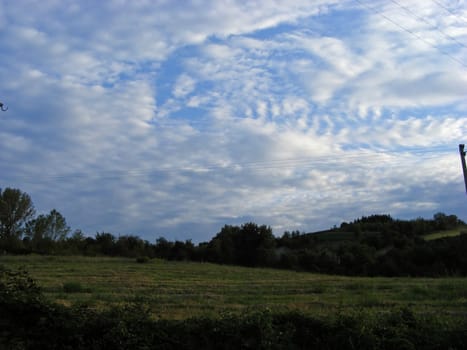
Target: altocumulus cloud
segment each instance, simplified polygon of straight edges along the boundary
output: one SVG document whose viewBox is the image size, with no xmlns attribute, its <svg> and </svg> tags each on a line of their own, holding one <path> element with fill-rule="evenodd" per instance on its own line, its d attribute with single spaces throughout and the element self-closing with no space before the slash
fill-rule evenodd
<svg viewBox="0 0 467 350">
<path fill-rule="evenodd" d="M 433 215 L 437 211 L 453 213 L 465 220 L 465 197 L 457 145 L 466 141 L 467 49 L 467 7 L 461 1 L 272 1 L 256 2 L 234 1 L 105 1 L 36 2 L 26 1 L 0 1 L 0 74 L 1 78 L 0 99 L 11 107 L 0 116 L 0 187 L 17 187 L 31 194 L 39 213 L 58 208 L 72 226 L 93 235 L 96 231 L 139 235 L 151 241 L 161 235 L 171 239 L 207 240 L 225 224 L 239 224 L 248 221 L 271 225 L 278 235 L 284 230 L 316 231 L 362 215 L 385 213 L 404 218 Z"/>
</svg>

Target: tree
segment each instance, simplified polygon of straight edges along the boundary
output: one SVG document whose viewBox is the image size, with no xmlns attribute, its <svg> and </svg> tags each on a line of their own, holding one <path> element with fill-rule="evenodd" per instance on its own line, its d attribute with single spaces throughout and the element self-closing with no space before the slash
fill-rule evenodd
<svg viewBox="0 0 467 350">
<path fill-rule="evenodd" d="M 119 256 L 135 257 L 139 256 L 144 255 L 145 244 L 143 240 L 137 236 L 131 235 L 124 235 L 119 237 L 115 244 L 115 254 Z"/>
<path fill-rule="evenodd" d="M 449 215 L 449 216 L 443 213 L 439 212 L 439 213 L 434 214 L 434 220 L 436 228 L 436 229 L 441 230 L 453 229 L 457 227 L 458 225 L 463 224 L 461 220 L 458 219 L 456 215 Z"/>
<path fill-rule="evenodd" d="M 260 226 L 254 223 L 246 223 L 241 226 L 236 242 L 236 253 L 239 264 L 247 266 L 265 266 L 273 260 L 273 254 L 275 246 L 275 239 L 272 233 L 272 229 L 264 225 Z"/>
<path fill-rule="evenodd" d="M 159 237 L 156 241 L 156 243 L 154 247 L 154 252 L 156 257 L 164 259 L 169 259 L 170 255 L 171 255 L 171 251 L 174 245 L 174 243 L 167 240 L 163 237 Z"/>
<path fill-rule="evenodd" d="M 36 241 L 46 239 L 53 241 L 62 241 L 66 238 L 70 231 L 70 228 L 67 224 L 65 218 L 56 210 L 54 209 L 47 215 L 40 214 L 37 218 L 30 221 L 26 224 L 26 234 L 33 242 Z"/>
<path fill-rule="evenodd" d="M 0 188 L 0 239 L 4 239 L 8 240 L 13 239 L 21 239 L 24 224 L 34 217 L 35 211 L 32 201 L 29 195 L 20 191 L 19 189 L 6 188 L 2 193 Z"/>
<path fill-rule="evenodd" d="M 79 229 L 76 229 L 71 235 L 71 236 L 67 238 L 66 243 L 68 249 L 68 253 L 77 254 L 84 254 L 86 250 L 86 237 L 83 232 Z"/>
<path fill-rule="evenodd" d="M 66 238 L 70 231 L 65 219 L 57 210 L 53 209 L 49 214 L 45 215 L 41 214 L 35 219 L 31 220 L 26 224 L 25 235 L 30 242 L 32 249 L 45 253 L 51 253 L 56 242 L 63 242 Z"/>
<path fill-rule="evenodd" d="M 115 253 L 115 246 L 116 240 L 115 236 L 110 233 L 107 233 L 103 232 L 101 233 L 96 233 L 95 240 L 96 245 L 97 245 L 100 252 L 101 253 L 105 255 L 114 255 Z"/>
<path fill-rule="evenodd" d="M 225 264 L 233 264 L 238 263 L 236 241 L 238 240 L 240 229 L 238 226 L 224 225 L 220 232 L 209 242 L 208 247 L 206 252 L 207 254 L 206 258 L 208 261 Z"/>
</svg>

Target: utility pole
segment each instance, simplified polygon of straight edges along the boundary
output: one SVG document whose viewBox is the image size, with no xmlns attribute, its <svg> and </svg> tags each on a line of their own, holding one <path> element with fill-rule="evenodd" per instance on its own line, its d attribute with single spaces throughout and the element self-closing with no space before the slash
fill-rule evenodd
<svg viewBox="0 0 467 350">
<path fill-rule="evenodd" d="M 463 170 L 464 179 L 466 190 L 466 194 L 467 192 L 467 170 L 466 161 L 465 159 L 466 153 L 464 150 L 464 144 L 459 144 L 459 150 L 462 164 Z"/>
</svg>

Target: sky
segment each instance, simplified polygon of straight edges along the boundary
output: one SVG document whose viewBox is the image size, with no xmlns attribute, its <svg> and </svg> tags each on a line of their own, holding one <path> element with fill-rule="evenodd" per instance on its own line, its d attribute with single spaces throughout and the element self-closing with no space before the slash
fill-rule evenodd
<svg viewBox="0 0 467 350">
<path fill-rule="evenodd" d="M 239 225 L 248 222 L 271 226 L 275 235 L 294 230 L 309 232 L 325 229 L 370 214 L 387 214 L 400 219 L 431 218 L 438 212 L 453 214 L 467 222 L 467 202 L 458 145 L 467 141 L 467 0 L 251 0 L 179 0 L 107 0 L 0 0 L 0 100 L 10 109 L 0 113 L 0 188 L 19 188 L 31 196 L 38 214 L 57 209 L 72 227 L 92 236 L 97 232 L 139 236 L 153 243 L 156 239 L 208 241 L 225 225 Z"/>
</svg>

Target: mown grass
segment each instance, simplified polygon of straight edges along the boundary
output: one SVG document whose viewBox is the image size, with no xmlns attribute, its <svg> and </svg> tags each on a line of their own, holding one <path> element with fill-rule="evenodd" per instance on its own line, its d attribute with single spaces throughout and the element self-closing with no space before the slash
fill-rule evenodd
<svg viewBox="0 0 467 350">
<path fill-rule="evenodd" d="M 10 269 L 25 268 L 38 283 L 48 299 L 66 305 L 84 304 L 97 309 L 106 309 L 132 302 L 142 303 L 150 308 L 155 317 L 170 319 L 183 319 L 193 317 L 213 317 L 227 313 L 241 313 L 262 309 L 283 312 L 296 310 L 304 313 L 325 316 L 330 314 L 352 312 L 356 310 L 371 310 L 377 312 L 386 312 L 397 307 L 409 307 L 419 313 L 454 315 L 467 315 L 467 278 L 388 278 L 348 277 L 296 272 L 281 270 L 222 266 L 205 263 L 173 262 L 151 260 L 144 264 L 137 264 L 134 259 L 98 257 L 12 256 L 0 256 L 0 263 Z"/>
</svg>

